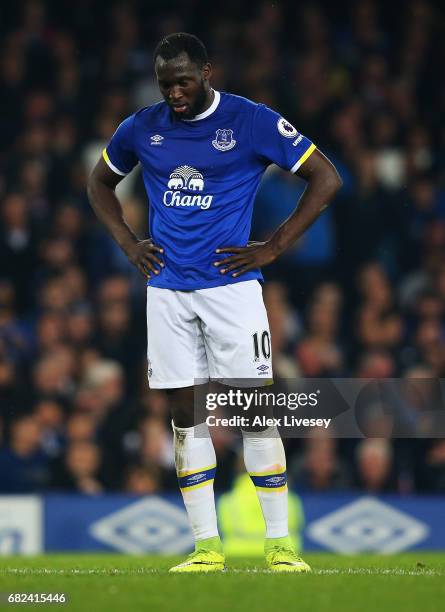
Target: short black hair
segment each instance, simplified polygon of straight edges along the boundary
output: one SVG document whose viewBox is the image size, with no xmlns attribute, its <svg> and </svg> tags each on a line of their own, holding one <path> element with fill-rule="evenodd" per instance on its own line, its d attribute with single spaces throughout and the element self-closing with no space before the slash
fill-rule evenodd
<svg viewBox="0 0 445 612">
<path fill-rule="evenodd" d="M 175 58 L 182 53 L 186 53 L 191 61 L 201 68 L 204 64 L 208 63 L 208 57 L 206 48 L 200 39 L 194 35 L 183 32 L 171 34 L 163 38 L 157 45 L 153 54 L 153 62 L 155 62 L 158 56 L 167 61 Z"/>
</svg>

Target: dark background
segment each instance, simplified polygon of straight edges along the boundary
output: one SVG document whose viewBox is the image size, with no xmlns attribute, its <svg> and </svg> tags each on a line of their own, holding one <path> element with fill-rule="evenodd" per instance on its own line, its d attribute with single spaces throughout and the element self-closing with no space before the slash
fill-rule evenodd
<svg viewBox="0 0 445 612">
<path fill-rule="evenodd" d="M 94 494 L 106 490 L 123 490 L 143 494 L 176 487 L 167 396 L 163 392 L 149 391 L 146 382 L 144 281 L 95 220 L 86 197 L 86 177 L 120 121 L 136 109 L 160 100 L 151 65 L 152 50 L 163 35 L 182 30 L 198 34 L 207 45 L 214 67 L 213 86 L 271 105 L 316 143 L 334 163 L 343 179 L 343 188 L 330 208 L 282 260 L 267 270 L 264 292 L 272 333 L 275 371 L 285 378 L 336 376 L 435 378 L 444 375 L 445 235 L 445 88 L 442 70 L 445 62 L 445 19 L 439 2 L 232 2 L 104 2 L 79 0 L 75 3 L 34 1 L 3 4 L 0 9 L 0 218 L 0 492 L 71 490 Z M 289 475 L 298 490 L 356 490 L 443 493 L 445 489 L 445 440 L 332 440 L 319 433 L 308 441 L 287 441 Z M 264 238 L 290 213 L 304 187 L 297 178 L 272 167 L 266 174 L 258 195 L 252 237 Z M 137 170 L 118 189 L 127 220 L 142 238 L 147 232 L 147 202 Z M 231 484 L 240 444 L 223 431 L 214 431 L 219 462 L 216 487 L 222 490 Z M 413 428 L 423 427 L 420 407 L 408 402 L 404 408 Z"/>
</svg>

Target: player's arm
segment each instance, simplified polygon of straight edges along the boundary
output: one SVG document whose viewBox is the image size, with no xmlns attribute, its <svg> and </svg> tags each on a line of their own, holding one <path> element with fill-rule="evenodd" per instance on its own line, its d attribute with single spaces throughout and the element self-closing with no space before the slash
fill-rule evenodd
<svg viewBox="0 0 445 612">
<path fill-rule="evenodd" d="M 295 210 L 290 216 L 274 233 L 268 242 L 269 247 L 276 257 L 280 255 L 292 245 L 320 215 L 327 207 L 332 200 L 342 184 L 341 179 L 332 163 L 316 148 L 303 165 L 297 170 L 296 174 L 307 181 L 307 186 Z"/>
<path fill-rule="evenodd" d="M 233 253 L 233 255 L 215 263 L 215 266 L 219 266 L 222 274 L 232 273 L 232 276 L 236 277 L 252 269 L 272 263 L 297 240 L 327 207 L 341 186 L 342 182 L 334 166 L 321 152 L 315 149 L 305 162 L 301 165 L 296 174 L 307 181 L 307 186 L 294 211 L 273 234 L 269 240 L 264 243 L 243 247 L 232 246 L 222 247 L 216 250 L 217 253 Z"/>
<path fill-rule="evenodd" d="M 165 266 L 156 253 L 163 253 L 163 249 L 153 244 L 152 240 L 139 240 L 124 218 L 122 206 L 115 192 L 116 185 L 125 177 L 112 171 L 101 157 L 91 174 L 88 181 L 87 190 L 90 203 L 96 215 L 125 253 L 130 261 L 146 276 L 150 277 L 151 273 L 159 274 L 159 269 L 155 266 Z"/>
</svg>

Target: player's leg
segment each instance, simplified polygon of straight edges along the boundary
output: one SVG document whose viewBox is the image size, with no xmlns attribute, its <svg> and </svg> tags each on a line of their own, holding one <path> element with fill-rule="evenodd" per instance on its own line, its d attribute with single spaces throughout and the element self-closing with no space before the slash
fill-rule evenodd
<svg viewBox="0 0 445 612">
<path fill-rule="evenodd" d="M 266 531 L 264 547 L 267 561 L 270 569 L 274 571 L 290 571 L 305 572 L 310 571 L 310 567 L 295 553 L 289 534 L 288 523 L 288 493 L 286 471 L 286 458 L 282 440 L 276 427 L 270 427 L 261 431 L 242 430 L 243 440 L 244 460 L 246 468 L 255 486 L 265 521 Z"/>
<path fill-rule="evenodd" d="M 215 453 L 206 423 L 194 424 L 193 386 L 196 379 L 206 380 L 208 376 L 206 356 L 199 322 L 191 307 L 191 293 L 149 287 L 147 291 L 147 348 L 149 383 L 151 388 L 166 389 L 169 394 L 172 410 L 176 467 L 179 484 L 196 543 L 196 551 L 186 562 L 175 567 L 171 571 L 212 571 L 225 568 L 218 532 L 213 487 L 213 480 L 216 468 Z"/>
<path fill-rule="evenodd" d="M 194 387 L 170 390 L 169 394 L 173 420 L 175 462 L 179 485 L 195 539 L 195 551 L 182 563 L 169 570 L 174 572 L 207 571 L 223 570 L 225 563 L 217 525 L 217 519 L 214 496 L 213 483 L 216 470 L 216 455 L 207 425 L 203 422 L 195 425 L 194 412 Z"/>
<path fill-rule="evenodd" d="M 202 321 L 211 378 L 225 382 L 236 381 L 245 388 L 263 386 L 266 380 L 272 377 L 270 338 L 268 321 L 260 284 L 256 281 L 248 281 L 197 292 L 200 300 L 198 313 Z M 288 499 L 285 452 L 282 441 L 276 428 L 269 428 L 262 431 L 253 428 L 242 431 L 245 466 L 255 485 L 266 525 L 265 553 L 269 567 L 275 571 L 309 571 L 309 567 L 293 551 L 288 532 Z"/>
</svg>

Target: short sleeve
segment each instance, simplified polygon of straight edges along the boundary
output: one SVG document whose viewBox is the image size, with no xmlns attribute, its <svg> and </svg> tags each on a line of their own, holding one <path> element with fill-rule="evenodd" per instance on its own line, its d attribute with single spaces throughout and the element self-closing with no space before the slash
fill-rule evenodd
<svg viewBox="0 0 445 612">
<path fill-rule="evenodd" d="M 270 163 L 274 163 L 282 168 L 295 173 L 310 156 L 316 148 L 310 140 L 301 134 L 287 121 L 277 113 L 265 105 L 259 104 L 255 113 L 252 126 L 252 138 L 255 154 Z"/>
<path fill-rule="evenodd" d="M 126 175 L 134 168 L 138 161 L 134 151 L 133 128 L 134 114 L 126 119 L 119 125 L 106 148 L 103 151 L 103 158 L 112 171 L 122 176 Z"/>
</svg>

